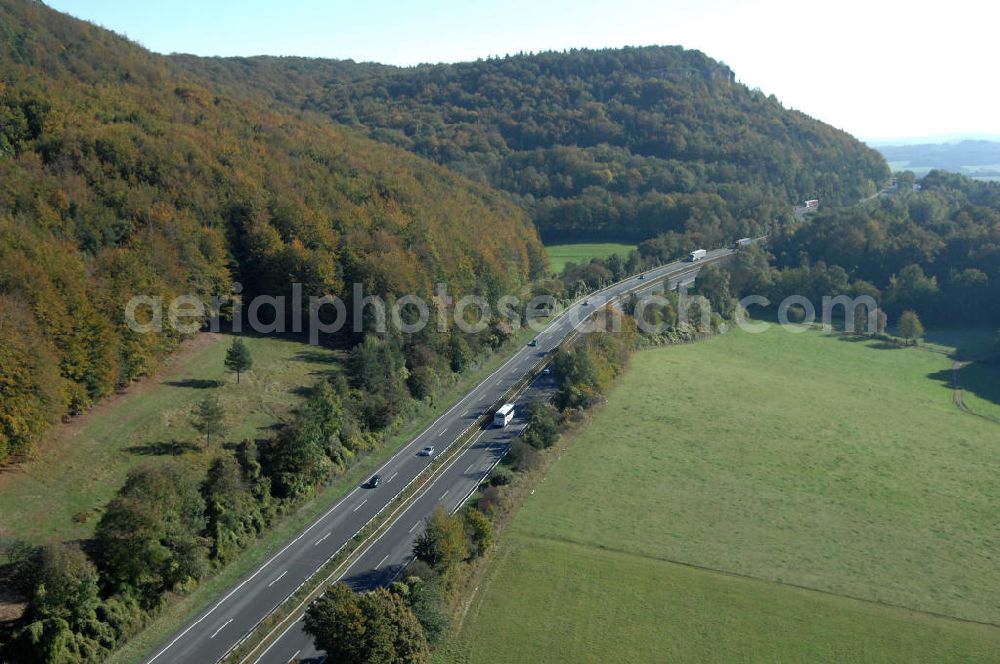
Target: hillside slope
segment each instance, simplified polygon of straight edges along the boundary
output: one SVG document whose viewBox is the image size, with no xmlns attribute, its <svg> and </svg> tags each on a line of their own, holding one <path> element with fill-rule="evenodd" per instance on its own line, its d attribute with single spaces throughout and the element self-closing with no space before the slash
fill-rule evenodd
<svg viewBox="0 0 1000 664">
<path fill-rule="evenodd" d="M 30 0 L 1 0 L 0 5 L 0 275 L 0 464 L 12 455 L 30 454 L 33 443 L 52 421 L 81 409 L 147 371 L 178 342 L 177 333 L 137 335 L 124 326 L 124 305 L 133 294 L 170 297 L 187 292 L 201 297 L 232 292 L 234 279 L 242 282 L 244 295 L 287 293 L 292 282 L 303 282 L 305 294 L 339 293 L 350 305 L 348 284 L 362 282 L 370 294 L 429 294 L 434 283 L 492 294 L 516 287 L 545 266 L 542 249 L 524 213 L 495 192 L 407 152 L 359 136 L 320 117 L 270 110 L 265 104 L 218 94 L 173 64 L 112 33 L 61 14 Z"/>
<path fill-rule="evenodd" d="M 320 111 L 381 141 L 403 147 L 517 195 L 547 240 L 611 239 L 641 241 L 662 232 L 725 227 L 711 237 L 764 231 L 791 220 L 788 206 L 807 198 L 819 198 L 830 204 L 849 204 L 873 192 L 890 174 L 881 156 L 845 133 L 813 119 L 737 82 L 731 69 L 697 51 L 674 47 L 646 47 L 515 56 L 467 63 L 402 68 L 298 58 L 204 58 L 172 56 L 185 69 L 210 78 L 231 92 L 263 92 L 285 104 Z"/>
</svg>

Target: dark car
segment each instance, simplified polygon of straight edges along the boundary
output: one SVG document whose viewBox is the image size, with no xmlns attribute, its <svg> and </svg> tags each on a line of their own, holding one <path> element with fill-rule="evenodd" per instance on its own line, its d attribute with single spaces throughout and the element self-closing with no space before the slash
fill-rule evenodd
<svg viewBox="0 0 1000 664">
<path fill-rule="evenodd" d="M 537 346 L 537 339 L 532 339 L 529 343 L 528 345 L 533 347 L 536 346 Z"/>
<path fill-rule="evenodd" d="M 368 481 L 365 486 L 369 488 L 376 488 L 380 485 L 381 481 L 381 476 L 378 474 L 374 474 Z"/>
<path fill-rule="evenodd" d="M 589 300 L 585 300 L 582 304 L 582 306 L 589 306 Z"/>
</svg>

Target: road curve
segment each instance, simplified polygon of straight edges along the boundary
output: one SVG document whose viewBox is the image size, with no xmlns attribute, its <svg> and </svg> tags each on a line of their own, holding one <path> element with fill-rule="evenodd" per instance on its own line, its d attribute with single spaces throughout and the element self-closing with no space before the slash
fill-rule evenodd
<svg viewBox="0 0 1000 664">
<path fill-rule="evenodd" d="M 186 664 L 190 662 L 216 662 L 224 657 L 266 617 L 318 571 L 367 524 L 382 512 L 399 492 L 425 470 L 432 460 L 416 454 L 425 445 L 433 445 L 439 454 L 472 428 L 508 391 L 528 376 L 543 356 L 554 349 L 592 313 L 625 293 L 651 290 L 664 279 L 672 285 L 688 282 L 701 267 L 733 255 L 733 250 L 719 248 L 697 263 L 675 262 L 644 272 L 644 279 L 634 276 L 590 295 L 567 308 L 537 336 L 537 346 L 523 347 L 393 456 L 377 471 L 384 480 L 377 489 L 356 487 L 212 605 L 158 647 L 143 661 L 147 664 Z M 457 509 L 506 451 L 511 438 L 523 428 L 520 411 L 513 424 L 504 429 L 483 429 L 473 444 L 462 452 L 355 562 L 342 578 L 358 589 L 372 588 L 391 580 L 408 560 L 414 539 L 421 529 L 423 521 L 439 502 L 451 510 Z M 257 661 L 286 663 L 291 659 L 317 655 L 298 621 L 272 643 Z M 525 398 L 542 398 L 550 387 L 538 380 L 529 385 Z"/>
</svg>

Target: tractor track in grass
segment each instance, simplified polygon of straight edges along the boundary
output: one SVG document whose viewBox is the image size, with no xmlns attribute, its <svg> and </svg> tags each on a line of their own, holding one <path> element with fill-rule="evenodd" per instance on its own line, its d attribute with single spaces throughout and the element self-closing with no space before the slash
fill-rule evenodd
<svg viewBox="0 0 1000 664">
<path fill-rule="evenodd" d="M 705 572 L 800 590 L 895 609 L 899 609 L 940 619 L 944 619 L 961 623 L 986 626 L 1000 629 L 1000 623 L 961 617 L 949 614 L 847 593 L 831 591 L 807 585 L 748 574 L 668 557 L 651 555 L 611 546 L 574 540 L 567 538 L 533 534 L 517 533 L 515 536 L 527 540 L 547 541 L 631 557 L 669 564 Z"/>
<path fill-rule="evenodd" d="M 964 401 L 964 393 L 960 379 L 960 371 L 971 363 L 967 361 L 963 361 L 953 360 L 951 364 L 952 388 L 953 402 L 959 410 L 967 414 L 986 420 L 995 424 L 1000 424 L 1000 419 L 987 415 L 973 411 Z"/>
</svg>

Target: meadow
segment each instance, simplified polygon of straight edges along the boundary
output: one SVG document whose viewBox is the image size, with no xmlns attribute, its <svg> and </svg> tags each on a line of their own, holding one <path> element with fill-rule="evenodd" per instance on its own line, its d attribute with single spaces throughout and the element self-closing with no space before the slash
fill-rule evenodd
<svg viewBox="0 0 1000 664">
<path fill-rule="evenodd" d="M 129 470 L 143 463 L 159 463 L 180 453 L 209 461 L 223 440 L 213 441 L 209 447 L 191 425 L 191 410 L 209 393 L 215 394 L 226 413 L 227 441 L 266 437 L 271 427 L 289 416 L 318 376 L 338 369 L 334 351 L 278 337 L 243 337 L 253 356 L 254 368 L 237 380 L 235 374 L 226 371 L 223 361 L 231 337 L 223 335 L 202 335 L 167 361 L 160 373 L 95 406 L 92 410 L 54 429 L 43 444 L 37 459 L 4 471 L 0 478 L 0 533 L 36 542 L 89 538 L 103 507 L 121 486 Z"/>
<path fill-rule="evenodd" d="M 560 274 L 567 263 L 572 262 L 577 264 L 588 263 L 593 258 L 606 258 L 614 254 L 618 254 L 624 258 L 628 255 L 630 251 L 636 248 L 634 245 L 617 243 L 579 243 L 571 244 L 546 245 L 546 251 L 548 255 L 550 264 L 550 271 L 556 274 Z"/>
<path fill-rule="evenodd" d="M 1000 528 L 1000 425 L 957 409 L 952 400 L 949 356 L 929 350 L 858 341 L 813 331 L 794 335 L 775 328 L 760 336 L 734 331 L 704 343 L 643 351 L 520 510 L 504 535 L 457 631 L 435 656 L 438 662 L 571 661 L 994 661 L 1000 646 L 997 539 Z M 1000 366 L 977 364 L 978 380 L 998 382 Z"/>
</svg>

